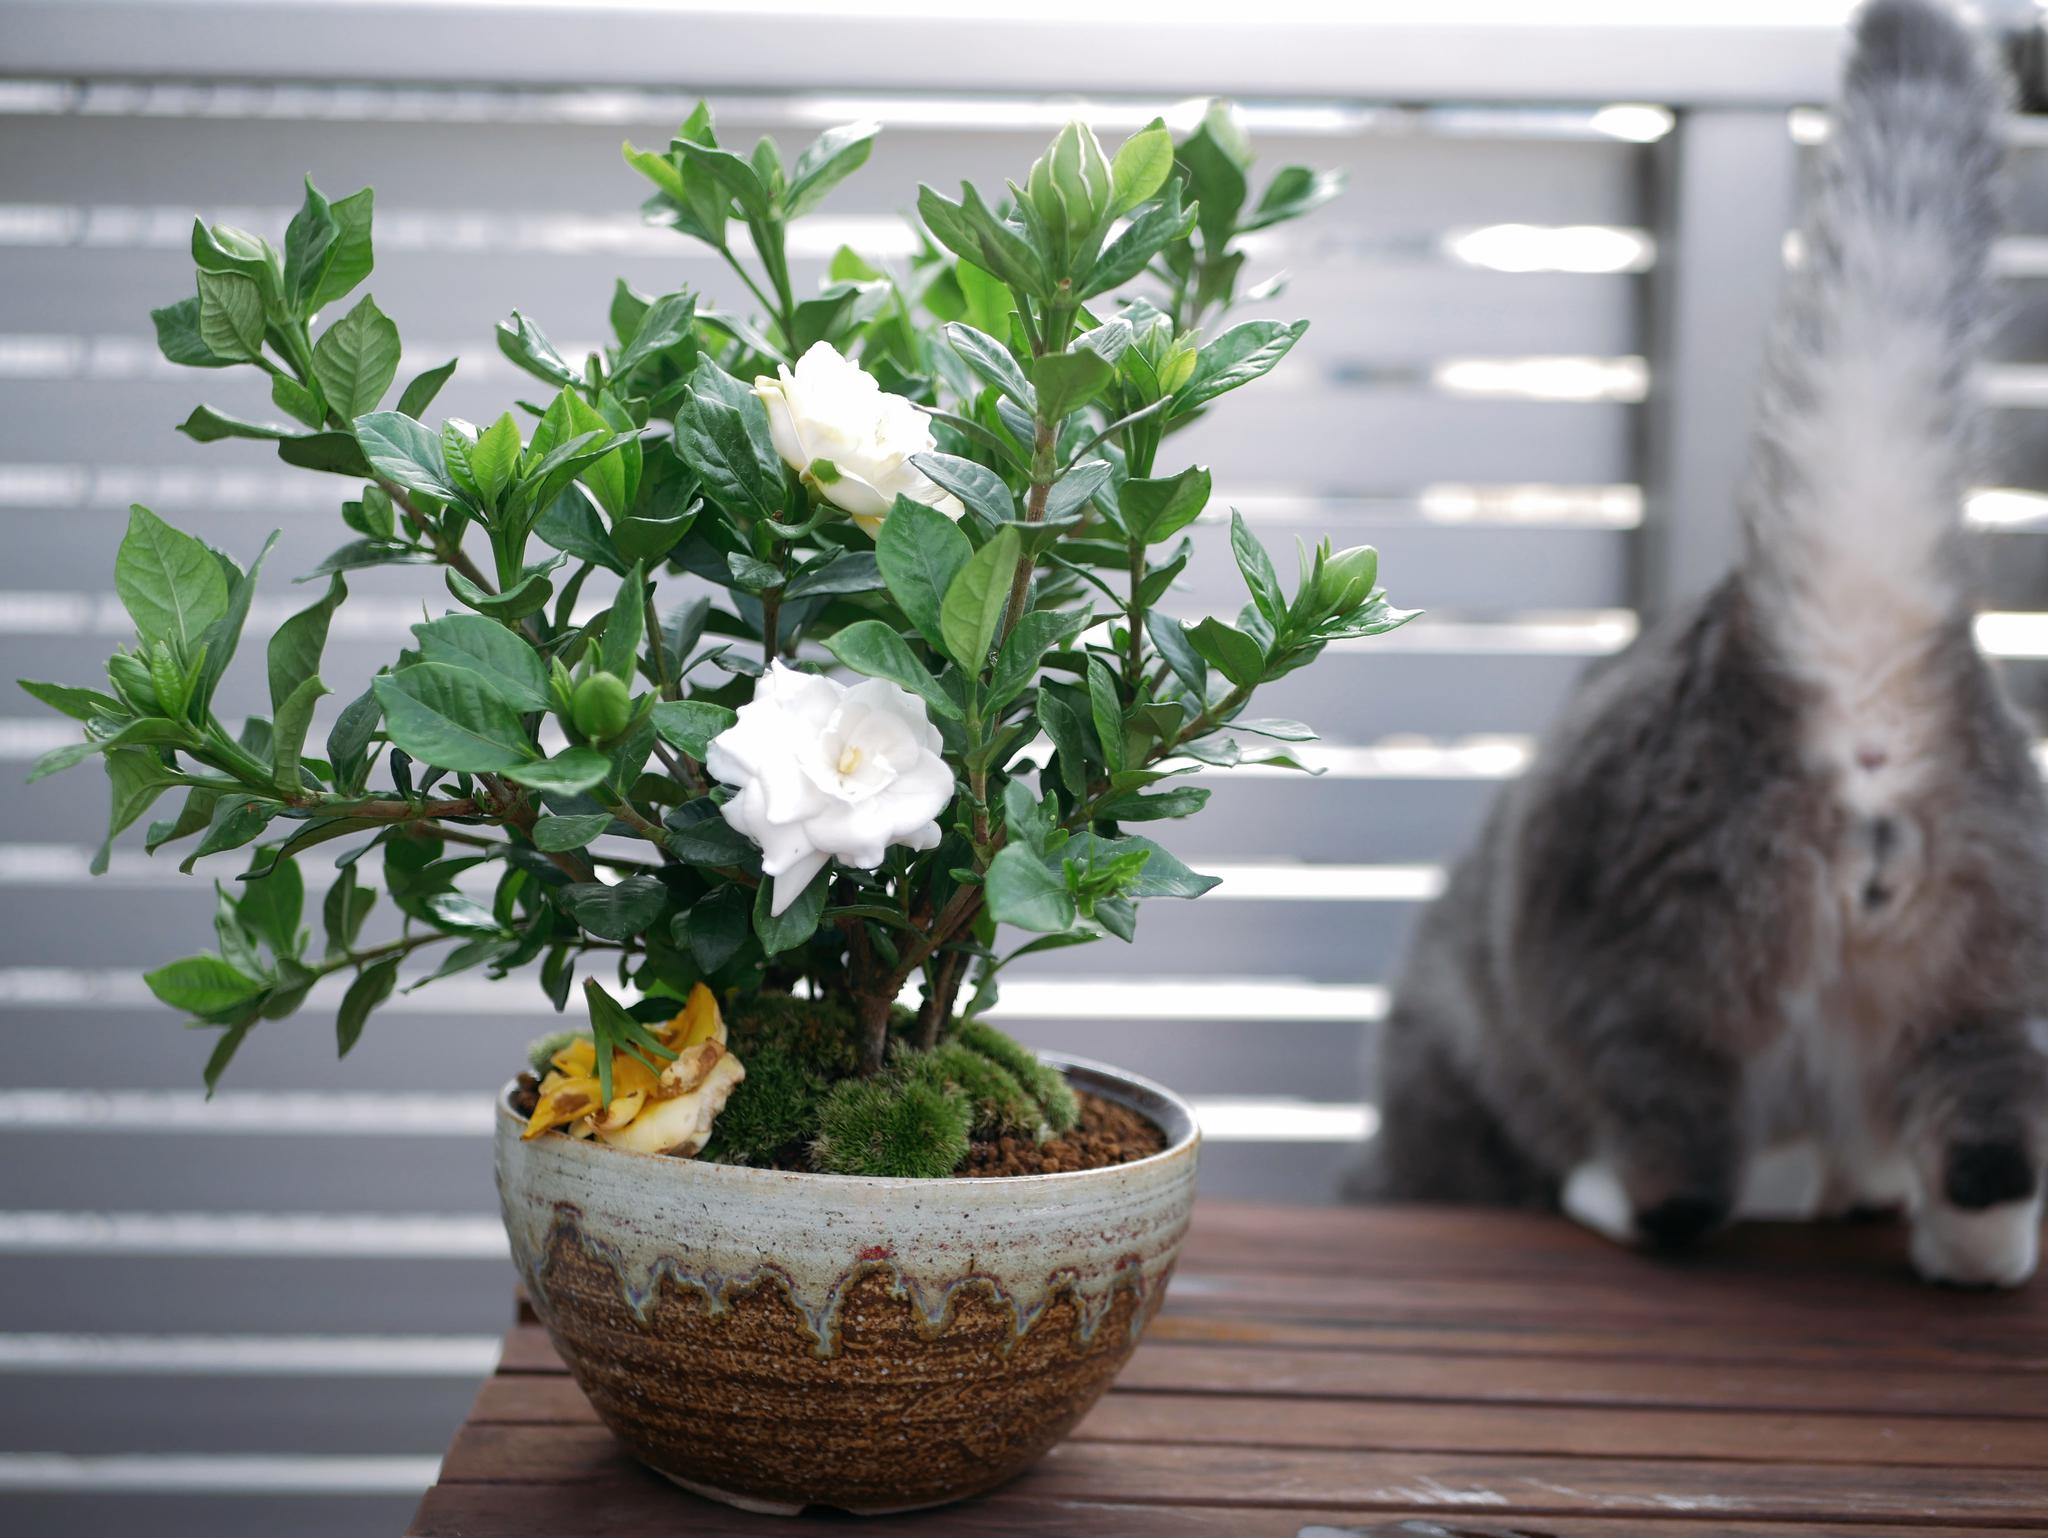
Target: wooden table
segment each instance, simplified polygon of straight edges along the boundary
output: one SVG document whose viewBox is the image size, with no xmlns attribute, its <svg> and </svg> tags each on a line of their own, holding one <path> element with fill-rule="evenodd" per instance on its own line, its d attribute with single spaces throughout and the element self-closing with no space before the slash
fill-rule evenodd
<svg viewBox="0 0 2048 1538">
<path fill-rule="evenodd" d="M 1348 1538 L 1351 1533 L 1539 1538 L 1784 1538 L 1881 1532 L 1993 1534 L 2048 1531 L 2048 1277 L 2013 1295 L 1924 1288 L 1909 1273 L 1895 1227 L 1745 1228 L 1683 1263 L 1626 1254 L 1557 1220 L 1525 1215 L 1424 1209 L 1294 1209 L 1205 1202 L 1165 1308 L 1121 1379 L 1070 1440 L 1006 1489 L 964 1505 L 897 1519 L 758 1519 L 689 1497 L 629 1461 L 597 1423 L 535 1323 L 517 1324 L 410 1531 L 435 1538 L 734 1538 L 846 1526 L 868 1535 L 1084 1535 L 1088 1538 Z"/>
</svg>

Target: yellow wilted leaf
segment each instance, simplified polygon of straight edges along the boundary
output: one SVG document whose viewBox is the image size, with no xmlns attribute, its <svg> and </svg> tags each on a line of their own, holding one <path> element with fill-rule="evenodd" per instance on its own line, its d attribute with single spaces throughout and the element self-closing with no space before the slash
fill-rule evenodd
<svg viewBox="0 0 2048 1538">
<path fill-rule="evenodd" d="M 596 1053 L 594 1043 L 588 1038 L 579 1038 L 557 1052 L 551 1060 L 554 1067 L 568 1077 L 575 1078 L 593 1077 L 596 1072 Z"/>
<path fill-rule="evenodd" d="M 715 996 L 705 984 L 700 982 L 694 985 L 683 1010 L 674 1017 L 666 1031 L 667 1044 L 681 1052 L 708 1040 L 715 1040 L 722 1045 L 727 1041 L 727 1032 Z"/>
<path fill-rule="evenodd" d="M 591 1126 L 598 1131 L 615 1131 L 631 1123 L 639 1113 L 647 1098 L 645 1091 L 636 1091 L 631 1093 L 616 1095 L 606 1107 L 591 1118 Z"/>
<path fill-rule="evenodd" d="M 616 1107 L 620 1100 L 631 1095 L 645 1095 L 653 1090 L 657 1081 L 656 1073 L 634 1055 L 622 1051 L 614 1053 L 612 1069 L 613 1100 L 610 1107 Z"/>
<path fill-rule="evenodd" d="M 600 1085 L 593 1077 L 564 1079 L 552 1089 L 542 1095 L 522 1135 L 526 1139 L 531 1139 L 552 1128 L 585 1116 L 599 1106 Z"/>
</svg>

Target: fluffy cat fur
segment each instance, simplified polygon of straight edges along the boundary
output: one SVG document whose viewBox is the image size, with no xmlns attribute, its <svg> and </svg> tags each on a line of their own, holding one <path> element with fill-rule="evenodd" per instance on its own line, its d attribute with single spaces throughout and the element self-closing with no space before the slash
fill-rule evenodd
<svg viewBox="0 0 2048 1538">
<path fill-rule="evenodd" d="M 1352 1184 L 1353 1196 L 1550 1205 L 1627 1242 L 1685 1242 L 1728 1220 L 1759 1161 L 1794 1144 L 1811 1145 L 1823 1175 L 1817 1211 L 1903 1204 L 1911 1214 L 1913 1259 L 1929 1279 L 2017 1285 L 2037 1261 L 2048 1130 L 2048 811 L 2026 733 L 1973 642 L 1970 555 L 1960 510 L 1976 455 L 1970 376 L 1993 311 L 1987 261 L 1996 231 L 2003 89 L 1974 36 L 1935 0 L 1875 0 L 1861 12 L 1841 102 L 1772 344 L 1743 506 L 1745 552 L 1735 573 L 1585 678 L 1529 774 L 1507 790 L 1415 937 L 1378 1053 L 1383 1128 Z"/>
</svg>

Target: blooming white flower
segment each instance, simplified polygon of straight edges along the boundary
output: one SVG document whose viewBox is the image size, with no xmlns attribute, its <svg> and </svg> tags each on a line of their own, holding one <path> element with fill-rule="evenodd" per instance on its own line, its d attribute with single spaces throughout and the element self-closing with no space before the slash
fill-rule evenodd
<svg viewBox="0 0 2048 1538">
<path fill-rule="evenodd" d="M 804 353 L 793 370 L 781 364 L 776 378 L 757 377 L 753 391 L 766 407 L 774 446 L 786 463 L 800 472 L 809 472 L 820 493 L 874 536 L 898 494 L 932 506 L 956 521 L 964 513 L 963 505 L 909 462 L 911 457 L 937 448 L 926 417 L 904 397 L 882 391 L 876 379 L 822 340 Z"/>
<path fill-rule="evenodd" d="M 783 913 L 830 859 L 868 870 L 880 865 L 892 843 L 930 850 L 941 840 L 937 817 L 954 797 L 954 777 L 940 755 L 941 739 L 920 701 L 897 685 L 871 678 L 849 687 L 828 678 L 794 671 L 777 661 L 757 683 L 753 700 L 738 710 L 736 724 L 710 740 L 704 765 L 715 778 L 739 790 L 721 809 L 726 821 L 761 847 L 763 872 L 774 879 L 771 913 Z"/>
</svg>

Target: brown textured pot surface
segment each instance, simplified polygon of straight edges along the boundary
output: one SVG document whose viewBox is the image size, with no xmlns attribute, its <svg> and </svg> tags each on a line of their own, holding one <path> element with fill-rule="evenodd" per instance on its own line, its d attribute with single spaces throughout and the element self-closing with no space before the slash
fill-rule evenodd
<svg viewBox="0 0 2048 1538">
<path fill-rule="evenodd" d="M 1162 1126 L 1169 1146 L 1153 1157 L 1106 1169 L 1002 1179 L 903 1181 L 754 1170 L 639 1155 L 554 1135 L 523 1144 L 510 1108 L 500 1108 L 497 1167 L 508 1232 L 543 1323 L 600 1417 L 637 1457 L 684 1486 L 759 1510 L 790 1511 L 815 1503 L 871 1513 L 939 1503 L 983 1491 L 1019 1472 L 1066 1433 L 1108 1386 L 1161 1301 L 1192 1207 L 1198 1137 L 1189 1108 L 1158 1086 L 1095 1065 L 1054 1058 L 1078 1087 L 1138 1109 Z"/>
</svg>

